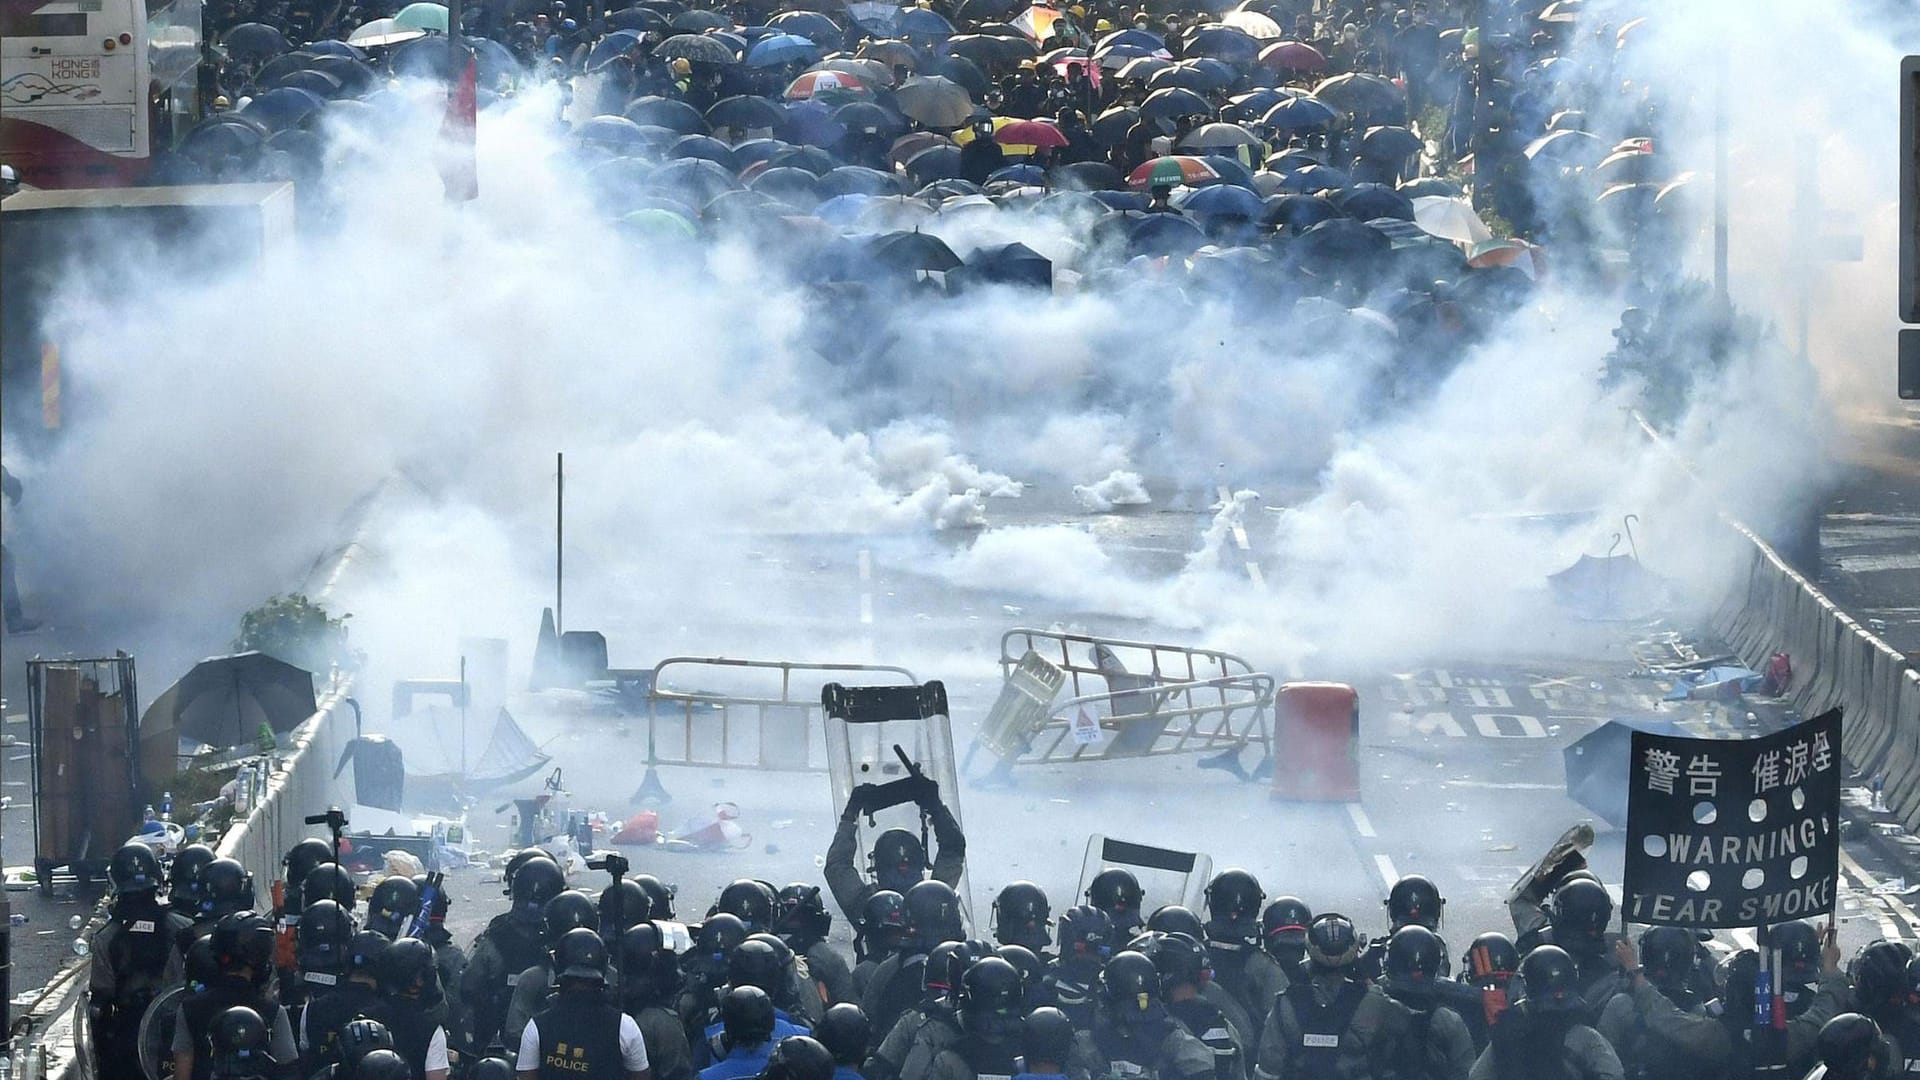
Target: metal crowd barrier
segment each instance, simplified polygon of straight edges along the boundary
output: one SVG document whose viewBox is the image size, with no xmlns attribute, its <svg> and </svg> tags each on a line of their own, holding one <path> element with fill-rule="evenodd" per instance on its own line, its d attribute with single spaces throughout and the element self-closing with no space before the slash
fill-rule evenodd
<svg viewBox="0 0 1920 1080">
<path fill-rule="evenodd" d="M 767 661 L 720 658 L 670 657 L 654 665 L 646 695 L 648 765 L 684 765 L 705 768 L 821 772 L 829 771 L 821 689 L 829 681 L 861 685 L 919 685 L 919 680 L 906 668 L 888 665 Z M 742 675 L 762 683 L 761 687 L 737 690 L 686 688 L 740 681 Z"/>
</svg>

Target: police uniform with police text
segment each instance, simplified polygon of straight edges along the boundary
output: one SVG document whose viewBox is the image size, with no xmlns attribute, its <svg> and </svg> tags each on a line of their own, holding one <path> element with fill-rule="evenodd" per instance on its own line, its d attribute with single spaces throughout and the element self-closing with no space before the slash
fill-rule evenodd
<svg viewBox="0 0 1920 1080">
<path fill-rule="evenodd" d="M 115 902 L 113 916 L 95 932 L 90 943 L 89 1004 L 97 1067 L 102 1080 L 138 1080 L 142 1077 L 138 1056 L 138 1028 L 148 1006 L 159 995 L 184 981 L 184 961 L 173 945 L 175 937 L 192 925 L 189 919 L 158 904 L 136 905 Z"/>
<path fill-rule="evenodd" d="M 562 995 L 556 1002 L 531 1019 L 523 1032 L 517 1066 L 519 1072 L 537 1072 L 541 1080 L 624 1080 L 628 1075 L 649 1069 L 644 1041 L 634 1020 L 609 1001 L 576 999 Z"/>
<path fill-rule="evenodd" d="M 1411 1012 L 1377 987 L 1332 975 L 1319 975 L 1297 982 L 1277 999 L 1264 1026 L 1255 1072 L 1260 1080 L 1400 1080 L 1417 1074 L 1411 1044 Z"/>
</svg>

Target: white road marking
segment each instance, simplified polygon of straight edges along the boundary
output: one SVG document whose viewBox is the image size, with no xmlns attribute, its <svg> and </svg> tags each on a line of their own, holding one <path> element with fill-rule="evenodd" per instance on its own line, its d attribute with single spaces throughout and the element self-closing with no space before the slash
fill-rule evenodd
<svg viewBox="0 0 1920 1080">
<path fill-rule="evenodd" d="M 869 549 L 863 548 L 858 551 L 858 577 L 863 583 L 872 580 L 872 559 Z"/>
<path fill-rule="evenodd" d="M 870 625 L 874 622 L 873 599 L 871 593 L 862 593 L 859 598 L 859 622 L 864 625 Z"/>
<path fill-rule="evenodd" d="M 1449 672 L 1444 669 L 1437 669 L 1434 673 L 1434 680 L 1439 687 L 1446 689 L 1453 689 L 1454 683 Z"/>
<path fill-rule="evenodd" d="M 1897 910 L 1911 926 L 1916 924 L 1913 912 L 1905 903 L 1892 896 L 1874 895 L 1873 891 L 1880 883 L 1858 863 L 1843 846 L 1838 853 L 1843 873 L 1856 881 L 1862 894 L 1862 905 L 1872 914 L 1879 926 L 1883 937 L 1895 940 L 1903 937 L 1898 926 L 1886 912 L 1890 909 Z"/>
<path fill-rule="evenodd" d="M 1246 571 L 1256 588 L 1264 589 L 1266 585 L 1263 572 L 1258 563 L 1252 560 L 1247 560 L 1245 564 Z"/>
<path fill-rule="evenodd" d="M 1377 833 L 1363 807 L 1358 803 L 1349 802 L 1345 804 L 1347 812 L 1358 834 L 1364 838 L 1377 838 Z"/>
<path fill-rule="evenodd" d="M 1384 887 L 1390 890 L 1393 884 L 1398 881 L 1400 876 L 1391 859 L 1385 854 L 1375 854 L 1373 858 Z"/>
</svg>

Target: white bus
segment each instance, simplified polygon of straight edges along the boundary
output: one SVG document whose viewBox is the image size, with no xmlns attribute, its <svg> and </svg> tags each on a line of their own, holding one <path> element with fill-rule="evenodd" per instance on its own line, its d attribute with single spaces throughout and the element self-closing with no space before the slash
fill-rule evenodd
<svg viewBox="0 0 1920 1080">
<path fill-rule="evenodd" d="M 142 182 L 153 164 L 196 120 L 203 0 L 0 0 L 0 160 L 14 167 L 27 185 L 52 188 L 118 186 Z"/>
</svg>

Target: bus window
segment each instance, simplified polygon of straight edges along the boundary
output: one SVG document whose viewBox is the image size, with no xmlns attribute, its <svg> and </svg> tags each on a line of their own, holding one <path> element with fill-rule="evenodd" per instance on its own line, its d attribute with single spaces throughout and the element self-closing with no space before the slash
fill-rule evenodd
<svg viewBox="0 0 1920 1080">
<path fill-rule="evenodd" d="M 11 4 L 0 9 L 0 36 L 49 38 L 70 37 L 86 37 L 88 32 L 86 13 L 27 13 Z"/>
</svg>

